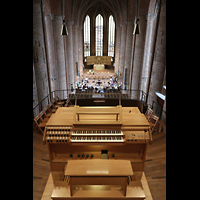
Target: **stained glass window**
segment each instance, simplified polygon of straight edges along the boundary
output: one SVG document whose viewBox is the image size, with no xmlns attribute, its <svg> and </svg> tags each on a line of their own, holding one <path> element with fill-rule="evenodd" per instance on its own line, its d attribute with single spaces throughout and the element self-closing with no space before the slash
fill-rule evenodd
<svg viewBox="0 0 200 200">
<path fill-rule="evenodd" d="M 103 17 L 99 14 L 98 14 L 95 21 L 95 51 L 96 56 L 102 56 L 103 54 Z"/>
<path fill-rule="evenodd" d="M 84 22 L 84 57 L 89 56 L 90 56 L 90 17 L 87 15 Z"/>
<path fill-rule="evenodd" d="M 109 23 L 108 38 L 108 56 L 110 56 L 114 57 L 114 50 L 115 34 L 115 24 L 114 19 L 112 15 L 110 15 L 109 19 Z"/>
</svg>

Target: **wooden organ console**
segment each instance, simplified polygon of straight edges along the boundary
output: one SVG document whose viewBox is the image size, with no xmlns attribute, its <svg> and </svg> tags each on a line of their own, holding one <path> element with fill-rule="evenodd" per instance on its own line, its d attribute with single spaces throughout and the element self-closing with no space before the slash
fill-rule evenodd
<svg viewBox="0 0 200 200">
<path fill-rule="evenodd" d="M 149 143 L 152 144 L 152 137 L 149 124 L 145 117 L 137 107 L 123 107 L 121 105 L 117 106 L 80 107 L 78 106 L 70 107 L 61 107 L 57 109 L 56 113 L 52 115 L 46 125 L 43 137 L 43 143 L 48 145 L 50 165 L 50 175 L 41 200 L 52 199 L 111 199 L 131 199 L 140 200 L 144 199 L 148 200 L 152 199 L 144 173 L 144 169 L 147 147 Z"/>
</svg>

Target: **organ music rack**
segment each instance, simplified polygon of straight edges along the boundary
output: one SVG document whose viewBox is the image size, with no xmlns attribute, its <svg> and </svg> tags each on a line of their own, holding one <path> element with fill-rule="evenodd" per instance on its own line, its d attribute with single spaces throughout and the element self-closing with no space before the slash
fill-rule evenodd
<svg viewBox="0 0 200 200">
<path fill-rule="evenodd" d="M 127 191 L 126 196 L 121 195 L 119 187 L 117 190 L 114 186 L 101 191 L 102 199 L 108 199 L 112 198 L 119 199 L 125 198 L 130 199 L 144 199 L 148 200 L 152 199 L 150 192 L 146 189 L 144 187 L 146 180 L 144 173 L 144 167 L 147 147 L 148 143 L 152 144 L 152 137 L 149 124 L 143 114 L 142 115 L 137 107 L 123 107 L 120 105 L 118 106 L 81 107 L 77 106 L 71 107 L 61 107 L 57 109 L 56 113 L 52 115 L 46 125 L 43 137 L 43 143 L 48 145 L 51 173 L 54 185 L 51 192 L 48 192 L 49 198 L 56 199 L 60 198 L 65 199 L 75 198 L 80 199 L 85 197 L 95 199 L 94 192 L 91 186 L 81 186 L 87 188 L 85 189 L 76 186 L 77 191 L 73 197 L 70 194 L 70 177 L 65 176 L 65 170 L 67 167 L 67 163 L 71 160 L 80 160 L 85 161 L 89 160 L 95 162 L 95 160 L 107 159 L 111 161 L 114 160 L 126 160 L 130 161 L 133 172 L 133 175 L 127 177 Z M 64 193 L 59 191 L 59 187 L 63 188 Z M 87 194 L 80 192 L 87 189 Z M 101 196 L 95 197 L 100 198 Z"/>
</svg>

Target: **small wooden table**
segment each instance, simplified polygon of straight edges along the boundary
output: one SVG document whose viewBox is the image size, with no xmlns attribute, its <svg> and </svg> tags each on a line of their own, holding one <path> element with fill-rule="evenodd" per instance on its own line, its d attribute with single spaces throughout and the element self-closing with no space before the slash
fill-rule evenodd
<svg viewBox="0 0 200 200">
<path fill-rule="evenodd" d="M 68 161 L 68 163 L 64 173 L 65 175 L 70 177 L 70 195 L 73 196 L 73 185 L 123 185 L 123 195 L 126 196 L 127 184 L 127 177 L 133 175 L 133 173 L 130 161 L 126 160 L 109 160 L 97 159 L 93 159 L 91 160 L 72 160 Z"/>
</svg>

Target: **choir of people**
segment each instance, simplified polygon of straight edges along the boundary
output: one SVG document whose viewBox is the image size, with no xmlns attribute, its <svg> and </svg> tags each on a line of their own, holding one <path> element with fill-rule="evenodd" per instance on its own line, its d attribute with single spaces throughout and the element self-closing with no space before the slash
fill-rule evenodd
<svg viewBox="0 0 200 200">
<path fill-rule="evenodd" d="M 122 83 L 120 84 L 118 84 L 118 78 L 115 76 L 110 76 L 110 80 L 108 81 L 102 80 L 101 81 L 100 76 L 97 81 L 93 80 L 88 80 L 87 76 L 85 79 L 82 75 L 81 81 L 75 83 L 75 89 L 79 89 L 83 91 L 83 92 L 88 89 L 96 91 L 98 93 L 104 93 L 106 91 L 122 89 L 121 88 Z"/>
</svg>

